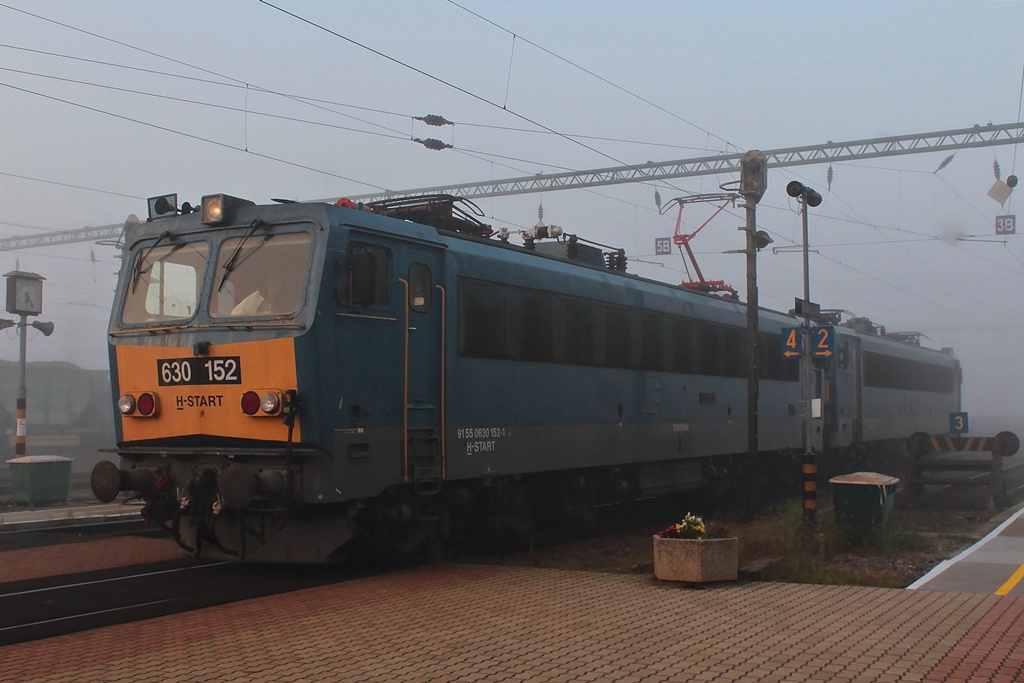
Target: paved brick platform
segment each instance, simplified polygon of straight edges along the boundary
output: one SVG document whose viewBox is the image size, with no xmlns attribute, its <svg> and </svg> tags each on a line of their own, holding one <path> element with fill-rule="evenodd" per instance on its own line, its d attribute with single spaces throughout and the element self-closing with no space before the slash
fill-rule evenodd
<svg viewBox="0 0 1024 683">
<path fill-rule="evenodd" d="M 1012 681 L 1024 678 L 1024 598 L 947 592 L 763 583 L 734 584 L 698 589 L 657 582 L 651 575 L 622 575 L 489 566 L 439 565 L 29 643 L 0 648 L 0 681 L 36 682 L 155 681 L 779 681 Z"/>
</svg>

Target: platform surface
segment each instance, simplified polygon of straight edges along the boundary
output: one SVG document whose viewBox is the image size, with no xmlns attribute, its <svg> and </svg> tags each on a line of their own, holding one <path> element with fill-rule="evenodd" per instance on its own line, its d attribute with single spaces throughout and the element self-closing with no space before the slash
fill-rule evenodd
<svg viewBox="0 0 1024 683">
<path fill-rule="evenodd" d="M 975 546 L 937 568 L 913 590 L 752 582 L 726 583 L 697 588 L 657 580 L 650 574 L 632 575 L 477 565 L 434 565 L 159 618 L 0 648 L 0 682 L 199 681 L 870 681 L 982 681 L 1000 683 L 1024 680 L 1024 597 L 1018 584 L 996 596 L 1023 561 L 1024 512 L 1018 512 Z M 125 537 L 0 552 L 0 584 L 43 575 L 154 561 L 180 553 L 170 540 Z"/>
<path fill-rule="evenodd" d="M 915 589 L 949 591 L 1018 596 L 1024 597 L 1024 508 L 1018 510 L 982 539 L 955 557 L 943 562 L 909 587 Z"/>
<path fill-rule="evenodd" d="M 277 681 L 937 681 L 956 680 L 1015 681 L 1024 676 L 1024 598 L 940 591 L 761 583 L 730 584 L 698 589 L 658 581 L 651 576 L 468 565 L 437 565 L 1 648 L 0 681 L 37 682 L 154 681 Z"/>
</svg>

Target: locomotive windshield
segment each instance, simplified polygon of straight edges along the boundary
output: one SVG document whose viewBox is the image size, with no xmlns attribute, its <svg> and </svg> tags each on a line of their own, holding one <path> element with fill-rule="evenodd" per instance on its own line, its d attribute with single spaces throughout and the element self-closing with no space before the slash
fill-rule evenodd
<svg viewBox="0 0 1024 683">
<path fill-rule="evenodd" d="M 224 240 L 218 252 L 210 314 L 216 318 L 264 315 L 276 317 L 290 316 L 297 312 L 303 303 L 308 272 L 311 237 L 307 232 L 269 234 L 257 237 L 249 236 Z"/>
<path fill-rule="evenodd" d="M 123 323 L 132 324 L 155 322 L 180 321 L 193 317 L 196 313 L 208 257 L 208 244 L 204 241 L 151 246 L 137 253 L 133 266 L 122 318 Z"/>
<path fill-rule="evenodd" d="M 292 318 L 304 305 L 313 238 L 308 232 L 268 232 L 227 238 L 212 245 L 204 240 L 167 242 L 162 239 L 136 252 L 127 285 L 120 322 L 128 325 L 182 323 L 192 320 L 199 313 L 208 313 L 209 318 L 225 322 L 256 317 L 276 319 Z"/>
</svg>

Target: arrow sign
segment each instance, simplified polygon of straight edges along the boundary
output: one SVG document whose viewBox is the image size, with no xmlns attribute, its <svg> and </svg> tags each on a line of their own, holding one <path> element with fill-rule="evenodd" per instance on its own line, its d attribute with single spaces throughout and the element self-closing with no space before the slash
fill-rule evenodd
<svg viewBox="0 0 1024 683">
<path fill-rule="evenodd" d="M 835 332 L 833 326 L 825 326 L 811 329 L 811 356 L 828 358 L 834 355 L 834 344 Z M 783 327 L 781 331 L 782 343 L 782 355 L 787 358 L 800 357 L 803 352 L 803 344 L 804 330 L 799 327 Z"/>
<path fill-rule="evenodd" d="M 802 355 L 803 343 L 803 332 L 801 328 L 795 327 L 783 327 L 781 331 L 782 345 L 782 355 L 787 358 L 798 357 Z"/>
<path fill-rule="evenodd" d="M 830 326 L 814 328 L 811 332 L 812 336 L 812 356 L 829 358 L 834 354 L 834 328 Z"/>
</svg>

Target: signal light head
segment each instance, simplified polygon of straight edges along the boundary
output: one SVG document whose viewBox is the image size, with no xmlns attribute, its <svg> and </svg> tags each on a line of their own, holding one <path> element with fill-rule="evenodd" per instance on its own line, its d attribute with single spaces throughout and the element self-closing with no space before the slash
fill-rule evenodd
<svg viewBox="0 0 1024 683">
<path fill-rule="evenodd" d="M 795 198 L 801 198 L 809 207 L 816 207 L 821 204 L 823 199 L 820 193 L 798 181 L 795 180 L 788 183 L 786 189 L 788 196 Z"/>
</svg>

